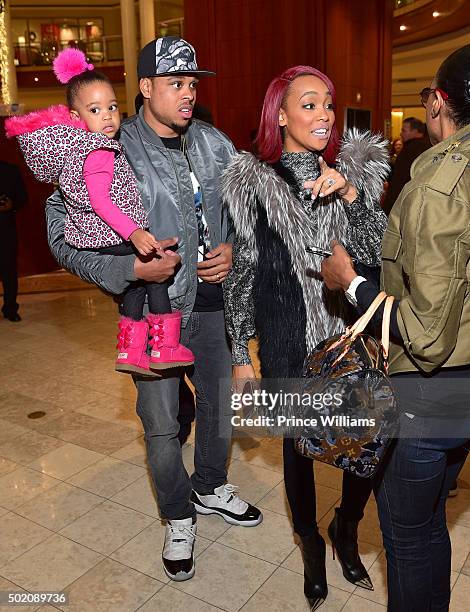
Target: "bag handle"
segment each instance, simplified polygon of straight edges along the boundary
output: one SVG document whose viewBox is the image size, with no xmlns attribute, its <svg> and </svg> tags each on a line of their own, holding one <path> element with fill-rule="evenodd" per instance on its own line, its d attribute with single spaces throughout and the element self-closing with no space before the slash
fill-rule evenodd
<svg viewBox="0 0 470 612">
<path fill-rule="evenodd" d="M 351 340 L 355 340 L 358 335 L 363 331 L 379 307 L 385 299 L 384 309 L 382 321 L 382 332 L 381 343 L 385 359 L 388 359 L 389 349 L 390 325 L 392 305 L 394 300 L 394 296 L 389 296 L 383 291 L 378 294 L 365 313 L 356 322 L 350 329 L 352 331 L 351 335 Z"/>
<path fill-rule="evenodd" d="M 394 296 L 389 296 L 382 290 L 376 297 L 370 305 L 367 310 L 351 327 L 347 328 L 342 337 L 328 348 L 328 352 L 346 341 L 353 342 L 364 330 L 381 304 L 385 300 L 382 322 L 382 334 L 381 343 L 386 369 L 389 351 L 389 344 L 391 311 L 394 299 Z M 343 356 L 347 350 L 347 349 L 335 360 L 335 362 L 339 361 Z"/>
<path fill-rule="evenodd" d="M 391 314 L 394 298 L 394 296 L 388 296 L 385 302 L 382 323 L 382 337 L 381 342 L 384 358 L 387 363 L 389 352 L 389 346 L 390 326 Z"/>
<path fill-rule="evenodd" d="M 358 335 L 362 333 L 383 301 L 387 298 L 387 294 L 382 290 L 376 297 L 370 305 L 367 310 L 347 331 L 345 335 L 350 336 L 351 340 L 355 340 Z"/>
<path fill-rule="evenodd" d="M 350 336 L 352 342 L 363 330 L 369 322 L 376 311 L 385 299 L 382 321 L 382 328 L 381 345 L 384 361 L 384 365 L 386 372 L 388 369 L 388 362 L 390 338 L 390 328 L 391 314 L 394 298 L 394 296 L 389 296 L 384 292 L 380 292 L 364 315 L 356 322 L 354 330 Z"/>
<path fill-rule="evenodd" d="M 356 339 L 358 335 L 362 333 L 362 332 L 370 321 L 376 311 L 380 306 L 383 300 L 387 298 L 387 294 L 385 292 L 381 291 L 372 302 L 365 313 L 360 317 L 356 321 L 352 326 L 348 327 L 339 339 L 331 345 L 327 350 L 330 351 L 347 341 L 352 342 Z M 337 362 L 342 358 L 347 349 L 334 361 Z"/>
</svg>

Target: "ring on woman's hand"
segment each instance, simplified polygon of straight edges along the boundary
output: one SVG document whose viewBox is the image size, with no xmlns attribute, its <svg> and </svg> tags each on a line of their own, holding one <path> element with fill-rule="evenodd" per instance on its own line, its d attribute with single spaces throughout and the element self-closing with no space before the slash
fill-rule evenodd
<svg viewBox="0 0 470 612">
<path fill-rule="evenodd" d="M 335 184 L 336 180 L 333 178 L 328 178 L 326 182 L 326 185 L 327 183 L 328 187 L 330 187 Z"/>
<path fill-rule="evenodd" d="M 218 273 L 216 273 L 217 280 L 220 280 L 220 274 Z"/>
</svg>

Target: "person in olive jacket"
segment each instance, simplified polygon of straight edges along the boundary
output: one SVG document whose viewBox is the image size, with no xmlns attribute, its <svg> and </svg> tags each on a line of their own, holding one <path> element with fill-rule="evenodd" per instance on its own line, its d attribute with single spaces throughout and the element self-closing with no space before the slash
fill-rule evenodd
<svg viewBox="0 0 470 612">
<path fill-rule="evenodd" d="M 393 612 L 427 612 L 431 610 L 448 610 L 450 598 L 451 547 L 446 523 L 445 506 L 448 492 L 464 464 L 470 443 L 470 265 L 470 44 L 452 53 L 440 67 L 431 85 L 421 92 L 422 102 L 426 109 L 426 123 L 433 147 L 421 155 L 413 164 L 410 181 L 404 188 L 392 211 L 382 245 L 382 288 L 396 299 L 391 324 L 392 338 L 389 369 L 401 406 L 400 433 L 385 463 L 383 476 L 376 485 L 377 504 L 388 564 L 388 611 Z M 339 245 L 335 245 L 333 255 L 323 262 L 322 273 L 328 288 L 342 288 L 363 312 L 379 292 L 373 283 L 357 275 L 347 254 Z"/>
</svg>

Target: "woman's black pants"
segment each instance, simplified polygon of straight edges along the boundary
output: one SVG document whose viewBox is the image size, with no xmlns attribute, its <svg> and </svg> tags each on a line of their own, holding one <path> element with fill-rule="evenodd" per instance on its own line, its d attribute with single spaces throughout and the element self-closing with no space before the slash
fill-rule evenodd
<svg viewBox="0 0 470 612">
<path fill-rule="evenodd" d="M 292 515 L 294 530 L 301 537 L 311 535 L 317 531 L 316 510 L 316 500 L 313 461 L 297 453 L 292 438 L 285 438 L 283 442 L 284 472 L 284 479 L 287 496 Z M 340 511 L 346 520 L 358 521 L 362 519 L 365 506 L 373 489 L 373 479 L 367 478 L 360 478 L 343 471 L 343 481 L 342 496 Z"/>
</svg>

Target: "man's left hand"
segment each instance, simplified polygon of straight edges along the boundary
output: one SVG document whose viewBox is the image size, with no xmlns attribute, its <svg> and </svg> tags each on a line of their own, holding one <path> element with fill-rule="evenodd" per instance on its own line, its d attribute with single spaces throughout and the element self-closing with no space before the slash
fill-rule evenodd
<svg viewBox="0 0 470 612">
<path fill-rule="evenodd" d="M 332 255 L 323 261 L 321 267 L 321 273 L 326 286 L 332 290 L 340 289 L 347 290 L 351 282 L 357 275 L 354 269 L 351 258 L 347 252 L 337 241 L 333 240 L 331 244 L 332 248 Z"/>
<path fill-rule="evenodd" d="M 206 260 L 198 263 L 198 277 L 202 280 L 209 283 L 215 284 L 223 282 L 227 276 L 232 266 L 232 244 L 228 243 L 222 243 L 206 254 Z"/>
</svg>

